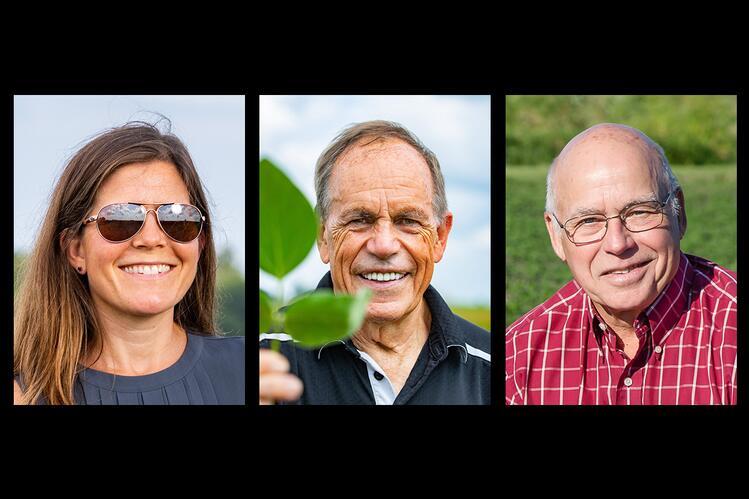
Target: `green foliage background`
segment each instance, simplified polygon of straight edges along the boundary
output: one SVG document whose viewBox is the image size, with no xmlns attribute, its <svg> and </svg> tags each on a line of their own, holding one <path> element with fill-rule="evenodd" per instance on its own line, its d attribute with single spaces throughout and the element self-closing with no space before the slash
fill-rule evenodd
<svg viewBox="0 0 749 499">
<path fill-rule="evenodd" d="M 507 163 L 505 185 L 506 265 L 505 327 L 546 299 L 572 278 L 569 269 L 553 252 L 543 220 L 545 200 L 545 178 L 549 164 L 570 139 L 588 127 L 601 122 L 622 123 L 640 129 L 662 146 L 684 191 L 688 228 L 681 245 L 682 251 L 709 259 L 732 270 L 737 271 L 736 106 L 736 96 L 508 96 L 506 121 Z"/>
<path fill-rule="evenodd" d="M 219 256 L 219 264 L 217 272 L 217 290 L 219 303 L 218 312 L 218 319 L 219 329 L 228 336 L 244 336 L 246 331 L 245 326 L 245 280 L 241 273 L 233 264 L 232 254 L 230 250 L 226 249 Z M 20 267 L 25 257 L 24 253 L 14 252 L 14 297 L 20 282 Z"/>
<path fill-rule="evenodd" d="M 640 129 L 663 147 L 671 164 L 698 165 L 736 163 L 737 109 L 737 96 L 710 95 L 706 96 L 648 96 L 630 95 L 608 96 L 603 95 L 545 96 L 513 95 L 506 98 L 506 159 L 508 165 L 548 165 L 570 139 L 588 127 L 601 122 L 621 123 Z"/>
</svg>

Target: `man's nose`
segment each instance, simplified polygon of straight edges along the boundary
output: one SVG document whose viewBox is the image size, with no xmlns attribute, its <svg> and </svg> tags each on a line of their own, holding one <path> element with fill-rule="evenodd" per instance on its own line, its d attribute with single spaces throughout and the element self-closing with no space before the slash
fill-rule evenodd
<svg viewBox="0 0 749 499">
<path fill-rule="evenodd" d="M 609 220 L 608 223 L 608 229 L 602 242 L 604 251 L 614 254 L 620 254 L 633 247 L 635 243 L 631 232 L 625 227 L 620 218 L 616 217 Z"/>
<path fill-rule="evenodd" d="M 372 234 L 367 243 L 367 248 L 369 252 L 381 259 L 386 259 L 399 251 L 400 245 L 396 232 L 392 223 L 388 221 L 379 221 L 374 225 Z"/>
</svg>

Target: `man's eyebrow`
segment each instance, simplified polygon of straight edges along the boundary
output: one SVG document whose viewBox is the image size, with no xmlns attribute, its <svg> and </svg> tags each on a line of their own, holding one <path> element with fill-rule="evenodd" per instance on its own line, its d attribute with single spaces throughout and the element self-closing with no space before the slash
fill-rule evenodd
<svg viewBox="0 0 749 499">
<path fill-rule="evenodd" d="M 419 208 L 406 208 L 394 211 L 393 216 L 395 218 L 412 218 L 422 220 L 428 220 L 429 218 L 425 211 Z"/>
<path fill-rule="evenodd" d="M 425 211 L 419 208 L 402 208 L 404 209 L 394 210 L 391 216 L 394 218 L 412 218 L 420 220 L 428 220 L 429 218 Z M 359 207 L 352 207 L 343 211 L 340 216 L 341 219 L 358 218 L 360 217 L 365 218 L 375 218 L 376 214 L 365 208 Z"/>
<path fill-rule="evenodd" d="M 657 202 L 656 196 L 651 193 L 631 200 L 625 205 L 621 208 L 620 212 L 624 211 L 633 206 L 641 203 L 652 202 Z M 579 208 L 573 211 L 569 217 L 570 219 L 586 215 L 602 215 L 601 210 L 590 208 Z"/>
<path fill-rule="evenodd" d="M 339 218 L 346 219 L 355 217 L 370 218 L 375 217 L 375 214 L 368 210 L 364 208 L 358 207 L 350 208 L 343 211 Z"/>
</svg>

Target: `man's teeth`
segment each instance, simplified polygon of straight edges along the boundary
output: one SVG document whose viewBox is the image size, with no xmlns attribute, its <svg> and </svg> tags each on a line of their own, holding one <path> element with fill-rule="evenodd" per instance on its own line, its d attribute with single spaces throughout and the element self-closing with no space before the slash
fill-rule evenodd
<svg viewBox="0 0 749 499">
<path fill-rule="evenodd" d="M 128 273 L 132 273 L 150 275 L 154 275 L 166 272 L 170 270 L 172 266 L 166 265 L 136 265 L 134 266 L 124 267 L 123 270 Z"/>
<path fill-rule="evenodd" d="M 361 274 L 364 278 L 369 280 L 384 281 L 389 281 L 398 280 L 405 276 L 405 273 L 369 273 L 367 274 Z"/>
<path fill-rule="evenodd" d="M 619 271 L 613 271 L 609 273 L 616 274 L 624 274 L 628 273 L 632 270 L 641 266 L 641 264 L 637 264 L 630 267 L 627 269 Z"/>
</svg>

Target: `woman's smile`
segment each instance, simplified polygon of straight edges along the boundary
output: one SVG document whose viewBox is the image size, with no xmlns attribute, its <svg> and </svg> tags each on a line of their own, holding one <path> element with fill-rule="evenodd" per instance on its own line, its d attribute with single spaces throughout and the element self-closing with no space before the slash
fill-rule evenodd
<svg viewBox="0 0 749 499">
<path fill-rule="evenodd" d="M 138 264 L 134 265 L 122 266 L 118 268 L 125 273 L 129 277 L 138 280 L 156 280 L 163 279 L 169 276 L 176 267 L 177 266 L 166 264 Z"/>
</svg>

